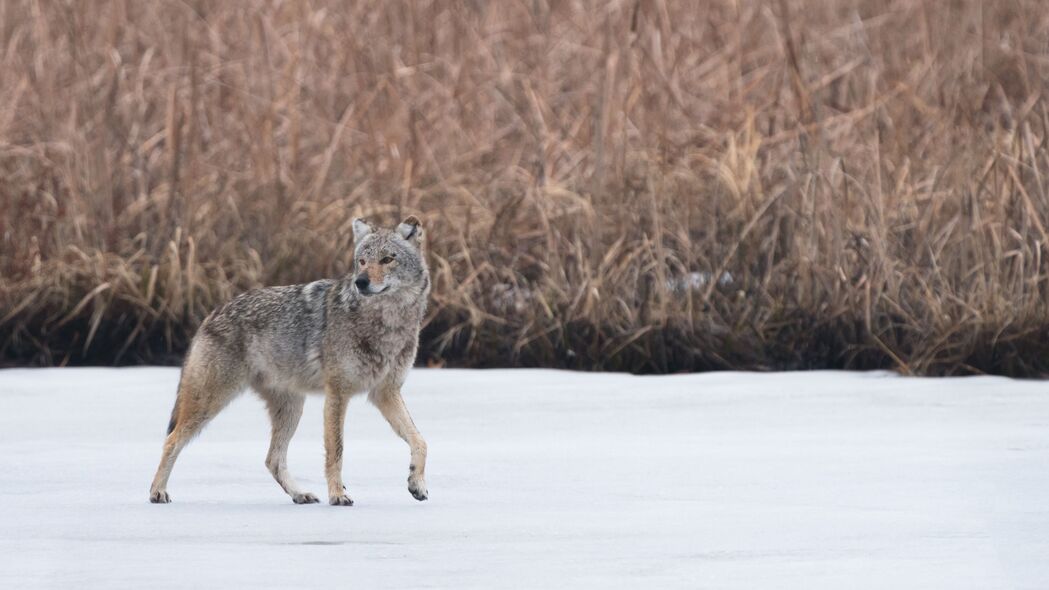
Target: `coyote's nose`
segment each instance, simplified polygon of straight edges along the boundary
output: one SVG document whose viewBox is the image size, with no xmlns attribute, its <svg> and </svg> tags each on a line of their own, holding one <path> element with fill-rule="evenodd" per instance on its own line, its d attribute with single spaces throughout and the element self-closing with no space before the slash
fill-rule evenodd
<svg viewBox="0 0 1049 590">
<path fill-rule="evenodd" d="M 368 288 L 370 281 L 366 276 L 361 276 L 355 280 L 355 285 L 359 290 L 363 290 Z"/>
</svg>

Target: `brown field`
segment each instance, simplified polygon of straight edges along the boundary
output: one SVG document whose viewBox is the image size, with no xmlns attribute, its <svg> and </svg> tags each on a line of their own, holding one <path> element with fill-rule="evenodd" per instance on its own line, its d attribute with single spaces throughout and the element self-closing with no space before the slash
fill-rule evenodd
<svg viewBox="0 0 1049 590">
<path fill-rule="evenodd" d="M 353 216 L 387 223 L 416 213 L 429 229 L 429 256 L 435 288 L 419 362 L 460 366 L 543 366 L 648 372 L 736 368 L 890 368 L 924 374 L 987 372 L 1032 376 L 1049 369 L 1049 104 L 1049 12 L 1040 0 L 985 2 L 897 0 L 730 1 L 284 1 L 0 1 L 0 363 L 44 365 L 176 362 L 200 320 L 213 306 L 250 287 L 306 281 L 348 271 Z"/>
</svg>

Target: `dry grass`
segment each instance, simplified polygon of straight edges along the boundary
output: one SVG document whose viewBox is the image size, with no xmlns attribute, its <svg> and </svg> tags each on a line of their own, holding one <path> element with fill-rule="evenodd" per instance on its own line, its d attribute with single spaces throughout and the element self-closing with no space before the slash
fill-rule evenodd
<svg viewBox="0 0 1049 590">
<path fill-rule="evenodd" d="M 1047 255 L 1049 216 L 1049 14 L 1040 0 L 990 2 L 853 0 L 702 2 L 661 0 L 264 2 L 154 1 L 0 1 L 0 359 L 9 364 L 173 362 L 208 309 L 245 288 L 332 276 L 348 269 L 353 215 L 389 222 L 413 212 L 428 224 L 435 291 L 420 361 L 476 366 L 533 365 L 657 372 L 719 368 L 892 367 L 906 372 L 1039 374 L 1049 366 Z"/>
</svg>

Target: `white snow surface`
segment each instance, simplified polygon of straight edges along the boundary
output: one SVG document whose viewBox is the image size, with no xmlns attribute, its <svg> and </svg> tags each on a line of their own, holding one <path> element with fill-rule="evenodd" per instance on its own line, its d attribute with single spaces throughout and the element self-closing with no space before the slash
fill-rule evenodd
<svg viewBox="0 0 1049 590">
<path fill-rule="evenodd" d="M 252 394 L 242 395 L 183 452 L 170 480 L 171 505 L 148 504 L 148 487 L 156 467 L 178 377 L 176 368 L 0 370 L 0 588 L 281 588 L 346 586 L 356 588 L 1049 588 L 1049 383 L 998 378 L 916 379 L 881 373 L 716 373 L 656 377 L 535 370 L 414 370 L 404 388 L 406 402 L 429 447 L 428 502 L 416 502 L 407 492 L 408 449 L 364 398 L 352 401 L 346 427 L 346 483 L 356 506 L 294 505 L 263 467 L 270 429 L 262 402 Z M 305 489 L 324 497 L 321 397 L 311 398 L 289 456 L 290 469 Z"/>
</svg>

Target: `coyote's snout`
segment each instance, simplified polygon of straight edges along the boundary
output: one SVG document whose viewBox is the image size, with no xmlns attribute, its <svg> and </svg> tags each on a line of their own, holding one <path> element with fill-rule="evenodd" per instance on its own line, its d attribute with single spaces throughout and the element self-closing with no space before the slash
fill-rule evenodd
<svg viewBox="0 0 1049 590">
<path fill-rule="evenodd" d="M 359 219 L 354 220 L 355 261 L 353 274 L 337 280 L 320 280 L 307 284 L 259 289 L 244 293 L 211 313 L 203 322 L 193 340 L 185 360 L 160 464 L 151 487 L 150 500 L 155 503 L 168 503 L 167 481 L 180 450 L 240 392 L 250 387 L 265 400 L 272 423 L 271 442 L 265 464 L 281 487 L 298 503 L 318 503 L 317 497 L 300 489 L 288 471 L 286 458 L 289 442 L 298 425 L 307 392 L 324 392 L 324 437 L 329 502 L 334 505 L 353 505 L 342 483 L 343 425 L 348 398 L 364 392 L 411 449 L 408 483 L 409 492 L 418 500 L 428 499 L 425 481 L 426 446 L 406 408 L 399 391 L 417 350 L 419 332 L 431 283 L 422 251 L 423 231 L 417 218 L 409 217 L 392 230 L 376 228 Z"/>
</svg>

